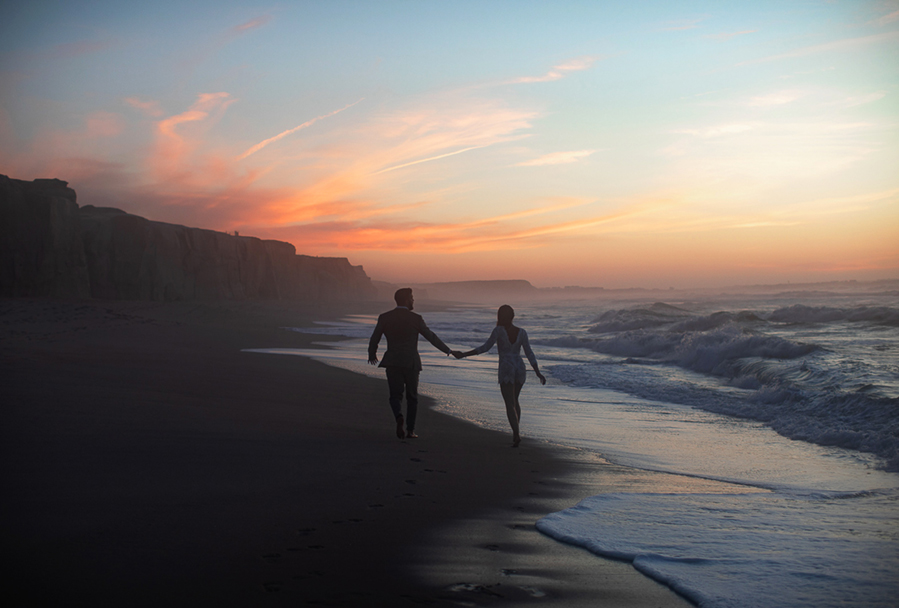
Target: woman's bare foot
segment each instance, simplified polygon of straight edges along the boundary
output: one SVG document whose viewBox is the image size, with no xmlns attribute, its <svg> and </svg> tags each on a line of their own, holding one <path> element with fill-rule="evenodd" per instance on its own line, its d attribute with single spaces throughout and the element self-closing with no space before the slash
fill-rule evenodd
<svg viewBox="0 0 899 608">
<path fill-rule="evenodd" d="M 513 443 L 511 447 L 516 448 L 518 447 L 521 441 L 521 437 L 520 436 L 518 437 L 514 437 L 513 439 Z"/>
<path fill-rule="evenodd" d="M 406 438 L 418 438 L 419 436 L 412 431 L 411 430 L 406 433 Z"/>
</svg>

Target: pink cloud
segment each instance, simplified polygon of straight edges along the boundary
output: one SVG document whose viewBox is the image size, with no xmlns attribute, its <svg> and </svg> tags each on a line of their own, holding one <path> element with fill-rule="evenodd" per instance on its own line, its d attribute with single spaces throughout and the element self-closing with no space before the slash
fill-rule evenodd
<svg viewBox="0 0 899 608">
<path fill-rule="evenodd" d="M 572 59 L 555 66 L 545 74 L 541 76 L 525 77 L 516 78 L 508 81 L 504 84 L 534 83 L 555 81 L 565 77 L 569 72 L 587 70 L 602 57 L 596 56 L 584 56 Z"/>
<path fill-rule="evenodd" d="M 531 160 L 518 163 L 518 166 L 538 166 L 564 164 L 577 162 L 595 153 L 595 150 L 581 150 L 577 151 L 558 152 L 547 154 Z"/>
<path fill-rule="evenodd" d="M 238 34 L 261 27 L 269 23 L 272 18 L 270 15 L 264 15 L 259 17 L 258 17 L 244 23 L 236 26 L 231 29 L 231 33 Z"/>
<path fill-rule="evenodd" d="M 163 112 L 158 101 L 154 100 L 142 100 L 137 97 L 129 97 L 124 99 L 125 103 L 151 117 L 158 117 L 163 115 Z"/>
<path fill-rule="evenodd" d="M 131 137 L 145 137 L 145 144 L 134 144 L 122 155 L 119 148 L 101 145 L 100 138 L 115 138 L 126 126 L 125 119 L 112 113 L 96 112 L 85 118 L 84 128 L 73 132 L 50 130 L 17 152 L 4 144 L 0 168 L 20 178 L 57 177 L 69 181 L 79 194 L 79 203 L 116 206 L 151 219 L 259 235 L 315 233 L 323 236 L 310 243 L 296 243 L 309 254 L 329 250 L 334 242 L 375 243 L 379 235 L 395 234 L 399 242 L 454 242 L 449 233 L 456 224 L 429 228 L 414 219 L 417 209 L 439 200 L 425 196 L 418 199 L 396 198 L 390 193 L 401 192 L 410 176 L 429 172 L 442 176 L 446 170 L 444 163 L 463 151 L 491 147 L 525 136 L 536 113 L 463 93 L 422 96 L 392 110 L 369 109 L 366 115 L 354 115 L 352 121 L 335 124 L 309 138 L 277 138 L 281 143 L 278 155 L 245 154 L 217 142 L 216 125 L 236 100 L 227 92 L 200 94 L 190 106 L 174 114 L 157 116 L 151 125 L 141 121 L 128 127 Z M 475 219 L 459 226 L 485 235 L 467 245 L 460 241 L 455 246 L 481 247 L 497 219 Z M 159 104 L 139 98 L 126 98 L 126 104 L 143 112 L 160 113 Z M 337 234 L 327 228 L 338 223 L 346 229 L 359 230 L 358 234 Z M 502 221 L 519 222 L 538 212 L 531 212 Z"/>
</svg>

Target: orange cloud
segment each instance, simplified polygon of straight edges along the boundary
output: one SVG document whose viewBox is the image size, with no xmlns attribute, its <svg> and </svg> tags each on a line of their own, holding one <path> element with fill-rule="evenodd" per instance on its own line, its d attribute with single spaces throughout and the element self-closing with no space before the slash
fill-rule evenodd
<svg viewBox="0 0 899 608">
<path fill-rule="evenodd" d="M 209 162 L 203 163 L 205 171 L 197 170 L 197 159 L 192 156 L 203 145 L 197 134 L 186 136 L 179 131 L 179 126 L 188 123 L 203 122 L 212 117 L 221 116 L 235 100 L 226 92 L 199 95 L 196 101 L 189 110 L 156 122 L 157 138 L 156 147 L 150 161 L 151 167 L 161 185 L 167 185 L 174 181 L 184 185 L 190 182 L 209 183 L 209 178 L 218 179 L 225 173 L 229 173 L 230 169 L 212 155 Z"/>
<path fill-rule="evenodd" d="M 124 98 L 125 103 L 151 117 L 157 117 L 162 116 L 163 112 L 158 101 L 152 100 L 142 100 L 136 97 Z"/>
<path fill-rule="evenodd" d="M 567 61 L 554 67 L 545 74 L 541 76 L 531 77 L 522 77 L 506 81 L 506 84 L 531 83 L 548 82 L 558 80 L 564 77 L 569 72 L 587 70 L 601 57 L 595 56 L 581 56 Z"/>
<path fill-rule="evenodd" d="M 579 150 L 581 151 L 558 152 L 547 154 L 531 160 L 518 163 L 518 166 L 537 166 L 563 164 L 573 163 L 583 159 L 593 154 L 597 150 Z"/>
<path fill-rule="evenodd" d="M 568 221 L 522 225 L 518 220 L 596 203 L 592 200 L 565 200 L 537 208 L 462 222 L 452 222 L 440 224 L 398 219 L 390 221 L 365 222 L 348 215 L 334 221 L 316 221 L 299 225 L 256 229 L 270 236 L 300 242 L 310 251 L 345 250 L 366 250 L 444 253 L 459 253 L 483 251 L 513 250 L 544 246 L 563 234 L 590 232 L 594 235 L 596 227 L 646 213 L 656 202 L 626 205 L 617 210 Z"/>
</svg>

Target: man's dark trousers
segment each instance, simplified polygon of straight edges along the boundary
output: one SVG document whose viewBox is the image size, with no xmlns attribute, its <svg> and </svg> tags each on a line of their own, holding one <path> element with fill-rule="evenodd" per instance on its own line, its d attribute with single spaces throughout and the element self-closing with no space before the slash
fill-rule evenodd
<svg viewBox="0 0 899 608">
<path fill-rule="evenodd" d="M 389 403 L 395 417 L 397 418 L 402 415 L 402 402 L 404 391 L 406 396 L 407 408 L 405 419 L 406 430 L 410 433 L 415 429 L 418 400 L 419 371 L 412 368 L 397 366 L 387 366 L 386 370 L 389 392 Z"/>
</svg>

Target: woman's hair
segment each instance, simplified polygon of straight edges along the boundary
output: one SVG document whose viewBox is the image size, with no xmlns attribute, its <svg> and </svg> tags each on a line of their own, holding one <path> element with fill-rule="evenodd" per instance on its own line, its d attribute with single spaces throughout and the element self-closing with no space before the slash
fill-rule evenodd
<svg viewBox="0 0 899 608">
<path fill-rule="evenodd" d="M 498 309 L 497 316 L 497 325 L 507 326 L 511 325 L 514 318 L 514 311 L 511 306 L 507 305 L 503 305 Z"/>
</svg>

